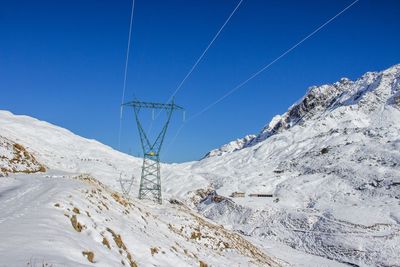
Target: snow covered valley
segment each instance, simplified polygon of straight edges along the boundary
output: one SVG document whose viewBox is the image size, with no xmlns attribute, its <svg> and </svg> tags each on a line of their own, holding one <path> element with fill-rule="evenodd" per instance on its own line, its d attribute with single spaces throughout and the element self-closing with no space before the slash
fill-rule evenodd
<svg viewBox="0 0 400 267">
<path fill-rule="evenodd" d="M 134 181 L 130 201 L 120 194 L 119 176 L 140 178 L 141 160 L 116 151 L 96 141 L 85 139 L 59 127 L 25 116 L 18 116 L 0 110 L 0 168 L 0 231 L 0 266 L 42 266 L 43 262 L 55 266 L 307 266 L 400 266 L 400 140 L 400 64 L 383 71 L 367 73 L 355 82 L 344 78 L 334 84 L 311 87 L 303 98 L 284 114 L 276 117 L 256 135 L 251 135 L 215 150 L 202 160 L 180 164 L 162 164 L 163 202 L 162 206 L 136 199 L 139 180 Z"/>
</svg>

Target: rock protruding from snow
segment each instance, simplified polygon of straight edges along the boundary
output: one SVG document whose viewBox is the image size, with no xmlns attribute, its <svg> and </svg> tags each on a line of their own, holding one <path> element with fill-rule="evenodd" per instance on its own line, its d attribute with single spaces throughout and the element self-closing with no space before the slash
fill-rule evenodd
<svg viewBox="0 0 400 267">
<path fill-rule="evenodd" d="M 36 159 L 31 153 L 27 151 L 25 147 L 6 138 L 0 136 L 0 176 L 6 176 L 11 173 L 31 173 L 42 172 L 46 171 L 46 168 L 36 160 Z"/>
<path fill-rule="evenodd" d="M 224 154 L 233 152 L 241 149 L 250 143 L 256 136 L 257 135 L 247 135 L 243 138 L 232 141 L 229 143 L 224 145 L 217 149 L 212 150 L 205 155 L 204 158 L 206 158 L 224 155 Z"/>
</svg>

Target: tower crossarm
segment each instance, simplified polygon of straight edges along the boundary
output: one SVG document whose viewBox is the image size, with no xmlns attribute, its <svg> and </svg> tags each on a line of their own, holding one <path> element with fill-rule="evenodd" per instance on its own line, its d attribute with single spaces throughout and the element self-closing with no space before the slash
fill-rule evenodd
<svg viewBox="0 0 400 267">
<path fill-rule="evenodd" d="M 181 110 L 183 110 L 183 108 L 173 103 L 167 104 L 162 103 L 144 102 L 135 100 L 123 104 L 123 106 L 130 106 L 138 108 L 160 109 L 162 109 Z"/>
</svg>

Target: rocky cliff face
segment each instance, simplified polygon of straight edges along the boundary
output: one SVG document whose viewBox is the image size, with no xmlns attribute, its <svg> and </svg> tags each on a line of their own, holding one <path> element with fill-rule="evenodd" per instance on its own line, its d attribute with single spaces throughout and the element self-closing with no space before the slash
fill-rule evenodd
<svg viewBox="0 0 400 267">
<path fill-rule="evenodd" d="M 359 111 L 367 114 L 375 111 L 381 106 L 386 104 L 395 106 L 400 109 L 400 63 L 382 72 L 368 72 L 356 81 L 352 81 L 344 77 L 336 83 L 310 87 L 304 97 L 297 103 L 290 107 L 286 113 L 274 117 L 251 142 L 247 143 L 244 147 L 254 145 L 266 139 L 275 134 L 286 130 L 298 124 L 302 124 L 306 121 L 317 119 L 342 106 L 358 105 L 354 108 Z"/>
</svg>

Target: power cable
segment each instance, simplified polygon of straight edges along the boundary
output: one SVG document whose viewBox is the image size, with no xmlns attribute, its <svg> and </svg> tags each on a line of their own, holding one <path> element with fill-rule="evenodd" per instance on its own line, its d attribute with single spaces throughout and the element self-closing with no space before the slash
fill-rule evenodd
<svg viewBox="0 0 400 267">
<path fill-rule="evenodd" d="M 358 2 L 360 0 L 355 0 L 334 16 L 318 27 L 313 31 L 306 36 L 283 53 L 272 61 L 253 74 L 247 79 L 236 86 L 221 97 L 204 108 L 201 111 L 190 117 L 186 121 L 186 123 L 181 125 L 174 137 L 168 145 L 169 148 L 176 139 L 179 134 L 184 126 L 186 124 L 204 113 L 223 100 L 238 90 L 250 81 L 266 70 L 274 64 L 292 51 L 299 46 L 308 39 L 317 33 L 330 23 Z"/>
<path fill-rule="evenodd" d="M 223 24 L 219 29 L 202 53 L 191 68 L 183 79 L 179 84 L 175 90 L 171 95 L 165 103 L 169 103 L 181 89 L 183 85 L 196 68 L 203 58 L 209 49 L 218 37 L 228 23 L 232 17 L 236 12 L 244 0 L 240 0 L 239 2 L 234 9 L 230 14 Z M 162 111 L 158 112 L 154 119 L 158 118 L 161 112 Z M 150 125 L 149 129 L 151 129 L 153 125 L 153 121 Z"/>
<path fill-rule="evenodd" d="M 187 120 L 189 121 L 202 114 L 223 100 L 245 85 L 250 81 L 256 77 L 270 67 L 275 63 L 292 51 L 308 39 L 314 35 L 331 22 L 359 1 L 360 0 L 356 0 L 353 2 L 333 17 L 331 18 L 312 32 L 298 42 L 279 56 L 262 68 L 253 74 L 247 79 L 229 91 L 221 97 L 212 103 L 207 106 L 199 112 L 194 115 Z"/>
<path fill-rule="evenodd" d="M 227 24 L 240 6 L 244 0 L 240 0 L 239 2 L 224 23 L 220 28 L 208 45 L 189 71 L 173 93 L 167 101 L 167 103 L 170 102 L 179 91 L 182 87 L 185 82 L 192 73 L 202 59 L 205 55 L 214 42 L 218 37 Z"/>
<path fill-rule="evenodd" d="M 118 147 L 120 150 L 121 142 L 122 122 L 123 112 L 123 105 L 125 100 L 125 96 L 127 79 L 127 75 L 129 60 L 130 49 L 131 43 L 131 37 L 133 21 L 134 10 L 135 4 L 135 0 L 132 0 L 132 5 L 130 21 L 130 25 L 129 29 L 128 40 L 126 56 L 125 62 L 124 79 L 123 83 L 122 96 L 120 110 L 120 120 L 119 124 L 118 143 Z"/>
<path fill-rule="evenodd" d="M 230 14 L 223 24 L 211 40 L 205 49 L 199 57 L 191 68 L 183 79 L 179 84 L 175 90 L 171 95 L 165 103 L 169 103 L 181 89 L 183 85 L 196 68 L 203 58 L 209 49 L 215 41 L 236 12 L 244 0 L 240 0 L 234 9 Z M 161 112 L 160 110 L 155 117 L 151 122 L 148 129 L 149 135 L 151 131 L 153 126 L 154 121 L 160 116 Z"/>
</svg>

